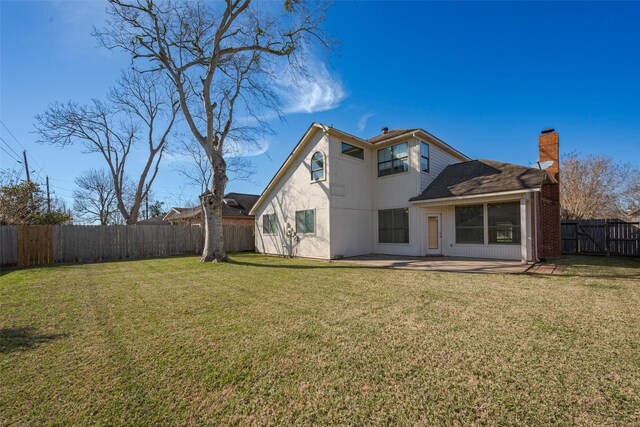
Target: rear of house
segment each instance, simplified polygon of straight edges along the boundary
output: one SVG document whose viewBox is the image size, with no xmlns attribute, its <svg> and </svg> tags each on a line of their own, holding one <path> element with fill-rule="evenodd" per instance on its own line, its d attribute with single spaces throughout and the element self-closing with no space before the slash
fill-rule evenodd
<svg viewBox="0 0 640 427">
<path fill-rule="evenodd" d="M 557 180 L 558 138 L 554 131 L 545 131 L 540 137 L 540 161 L 554 160 L 548 171 L 489 160 L 471 161 L 468 157 L 422 129 L 383 130 L 381 134 L 369 139 L 363 139 L 315 122 L 307 131 L 265 190 L 251 212 L 256 217 L 256 250 L 262 253 L 330 259 L 374 253 L 412 256 L 439 255 L 521 260 L 528 262 L 543 256 L 557 256 L 559 252 L 559 197 Z"/>
</svg>

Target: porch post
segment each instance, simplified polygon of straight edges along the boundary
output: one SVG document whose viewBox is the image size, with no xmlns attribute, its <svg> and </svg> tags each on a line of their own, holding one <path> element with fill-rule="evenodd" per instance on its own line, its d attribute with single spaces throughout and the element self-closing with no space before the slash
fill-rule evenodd
<svg viewBox="0 0 640 427">
<path fill-rule="evenodd" d="M 526 263 L 531 259 L 530 255 L 531 251 L 531 246 L 530 225 L 530 211 L 527 207 L 527 197 L 529 196 L 528 194 L 520 198 L 520 216 L 521 250 L 521 262 Z"/>
</svg>

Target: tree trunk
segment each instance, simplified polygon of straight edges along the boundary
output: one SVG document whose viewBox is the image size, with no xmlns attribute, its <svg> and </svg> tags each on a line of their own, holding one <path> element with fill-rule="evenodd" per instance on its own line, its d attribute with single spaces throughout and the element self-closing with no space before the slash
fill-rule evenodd
<svg viewBox="0 0 640 427">
<path fill-rule="evenodd" d="M 222 217 L 224 190 L 226 183 L 226 164 L 222 156 L 218 151 L 214 151 L 211 155 L 213 178 L 212 186 L 213 192 L 208 191 L 201 195 L 200 198 L 203 211 L 204 241 L 204 246 L 200 262 L 218 262 L 227 261 L 228 259 L 224 246 L 224 239 Z"/>
</svg>

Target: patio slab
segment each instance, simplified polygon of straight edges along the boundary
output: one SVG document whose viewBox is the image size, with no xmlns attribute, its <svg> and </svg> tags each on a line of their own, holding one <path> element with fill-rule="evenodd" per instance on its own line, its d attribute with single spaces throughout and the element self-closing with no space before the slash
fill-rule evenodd
<svg viewBox="0 0 640 427">
<path fill-rule="evenodd" d="M 447 272 L 472 273 L 501 274 L 508 273 L 515 274 L 524 273 L 532 266 L 518 261 L 454 257 L 419 257 L 377 254 L 371 254 L 362 256 L 350 257 L 333 261 L 340 263 L 350 263 L 375 267 Z"/>
</svg>

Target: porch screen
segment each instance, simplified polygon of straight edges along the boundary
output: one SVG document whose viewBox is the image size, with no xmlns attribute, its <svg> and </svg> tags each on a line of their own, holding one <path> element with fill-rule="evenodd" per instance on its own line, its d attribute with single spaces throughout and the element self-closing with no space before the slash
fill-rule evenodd
<svg viewBox="0 0 640 427">
<path fill-rule="evenodd" d="M 379 243 L 409 243 L 409 233 L 408 208 L 400 208 L 398 209 L 378 210 L 378 231 Z"/>
<path fill-rule="evenodd" d="M 484 224 L 483 205 L 474 205 L 470 206 L 455 206 L 456 243 L 461 244 L 484 244 Z"/>
<path fill-rule="evenodd" d="M 521 242 L 520 211 L 520 202 L 511 202 L 513 203 L 488 204 L 488 222 L 489 244 L 518 244 Z"/>
</svg>

